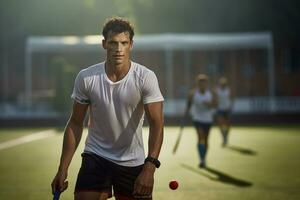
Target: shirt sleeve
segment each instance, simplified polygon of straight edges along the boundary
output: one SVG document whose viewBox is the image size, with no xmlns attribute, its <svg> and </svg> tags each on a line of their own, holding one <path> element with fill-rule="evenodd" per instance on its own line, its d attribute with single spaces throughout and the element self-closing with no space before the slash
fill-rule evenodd
<svg viewBox="0 0 300 200">
<path fill-rule="evenodd" d="M 75 100 L 77 102 L 83 104 L 90 104 L 90 100 L 84 79 L 82 76 L 82 73 L 79 73 L 76 78 L 75 81 L 72 96 L 71 94 L 71 98 Z"/>
<path fill-rule="evenodd" d="M 143 103 L 146 104 L 156 102 L 164 101 L 164 99 L 161 93 L 156 75 L 155 76 L 154 72 L 150 71 L 151 72 L 147 73 L 144 83 L 142 91 L 143 97 Z"/>
</svg>

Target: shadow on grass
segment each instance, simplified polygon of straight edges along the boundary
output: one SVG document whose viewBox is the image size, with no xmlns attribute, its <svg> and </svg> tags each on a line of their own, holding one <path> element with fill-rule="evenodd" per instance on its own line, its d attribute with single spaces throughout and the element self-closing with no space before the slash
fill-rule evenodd
<svg viewBox="0 0 300 200">
<path fill-rule="evenodd" d="M 229 145 L 224 148 L 227 149 L 228 149 L 242 154 L 254 156 L 255 155 L 257 155 L 257 152 L 253 150 L 247 148 L 231 145 Z"/>
<path fill-rule="evenodd" d="M 239 187 L 249 187 L 253 185 L 251 182 L 236 178 L 222 172 L 212 168 L 208 167 L 201 169 L 197 169 L 191 166 L 185 164 L 181 164 L 182 167 L 188 170 L 198 174 L 206 177 L 214 181 L 217 181 L 222 182 L 226 184 L 230 184 Z M 204 173 L 204 170 L 212 174 L 214 174 L 213 175 L 207 174 L 208 173 Z M 218 177 L 212 176 L 214 175 L 216 175 Z"/>
</svg>

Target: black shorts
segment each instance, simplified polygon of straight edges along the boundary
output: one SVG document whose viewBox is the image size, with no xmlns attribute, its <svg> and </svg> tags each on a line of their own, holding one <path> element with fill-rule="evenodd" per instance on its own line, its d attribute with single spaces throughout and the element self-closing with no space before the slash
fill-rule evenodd
<svg viewBox="0 0 300 200">
<path fill-rule="evenodd" d="M 217 112 L 217 116 L 219 116 L 223 117 L 227 119 L 229 119 L 230 115 L 230 111 L 226 110 L 218 110 Z"/>
<path fill-rule="evenodd" d="M 206 123 L 197 121 L 193 121 L 193 123 L 196 129 L 200 128 L 205 132 L 203 133 L 208 134 L 210 130 L 212 123 Z"/>
<path fill-rule="evenodd" d="M 77 180 L 75 188 L 75 192 L 85 191 L 108 192 L 110 197 L 112 197 L 112 189 L 115 196 L 133 198 L 133 194 L 132 196 L 135 181 L 137 177 L 140 173 L 143 167 L 143 165 L 132 167 L 121 166 L 97 155 L 92 153 L 82 153 L 82 164 L 78 174 Z"/>
</svg>

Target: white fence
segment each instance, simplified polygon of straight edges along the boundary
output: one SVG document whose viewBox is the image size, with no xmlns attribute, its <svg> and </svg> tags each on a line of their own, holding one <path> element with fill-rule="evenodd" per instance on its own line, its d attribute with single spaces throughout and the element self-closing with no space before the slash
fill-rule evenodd
<svg viewBox="0 0 300 200">
<path fill-rule="evenodd" d="M 264 97 L 250 97 L 252 98 L 246 97 L 248 98 L 237 98 L 234 103 L 233 109 L 233 113 L 245 114 L 258 113 L 295 113 L 300 112 L 300 97 L 278 97 L 274 98 Z M 182 99 L 176 100 L 166 100 L 164 108 L 164 112 L 166 116 L 178 116 L 183 115 L 186 107 L 186 100 Z"/>
<path fill-rule="evenodd" d="M 271 113 L 300 113 L 300 97 L 277 97 L 273 99 L 268 97 L 246 97 L 244 98 L 239 98 L 235 99 L 233 109 L 233 113 L 242 114 L 249 114 L 253 113 L 257 114 L 262 113 L 262 114 Z M 25 109 L 21 109 L 17 106 L 12 105 L 8 104 L 0 104 L 0 118 L 15 117 L 23 117 L 38 116 L 49 117 L 58 116 L 58 113 L 52 110 L 51 107 L 42 105 L 34 107 L 33 111 L 29 111 Z M 185 110 L 186 106 L 186 99 L 166 99 L 164 105 L 164 112 L 165 116 L 170 117 L 182 116 Z"/>
</svg>

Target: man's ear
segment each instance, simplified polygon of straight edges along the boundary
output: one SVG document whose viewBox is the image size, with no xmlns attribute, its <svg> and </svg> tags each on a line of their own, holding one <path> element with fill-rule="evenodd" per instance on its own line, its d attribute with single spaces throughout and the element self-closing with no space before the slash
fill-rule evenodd
<svg viewBox="0 0 300 200">
<path fill-rule="evenodd" d="M 133 45 L 134 41 L 132 39 L 130 42 L 130 51 L 133 47 Z"/>
<path fill-rule="evenodd" d="M 106 40 L 104 38 L 102 41 L 102 47 L 105 49 L 107 49 L 106 44 Z"/>
</svg>

